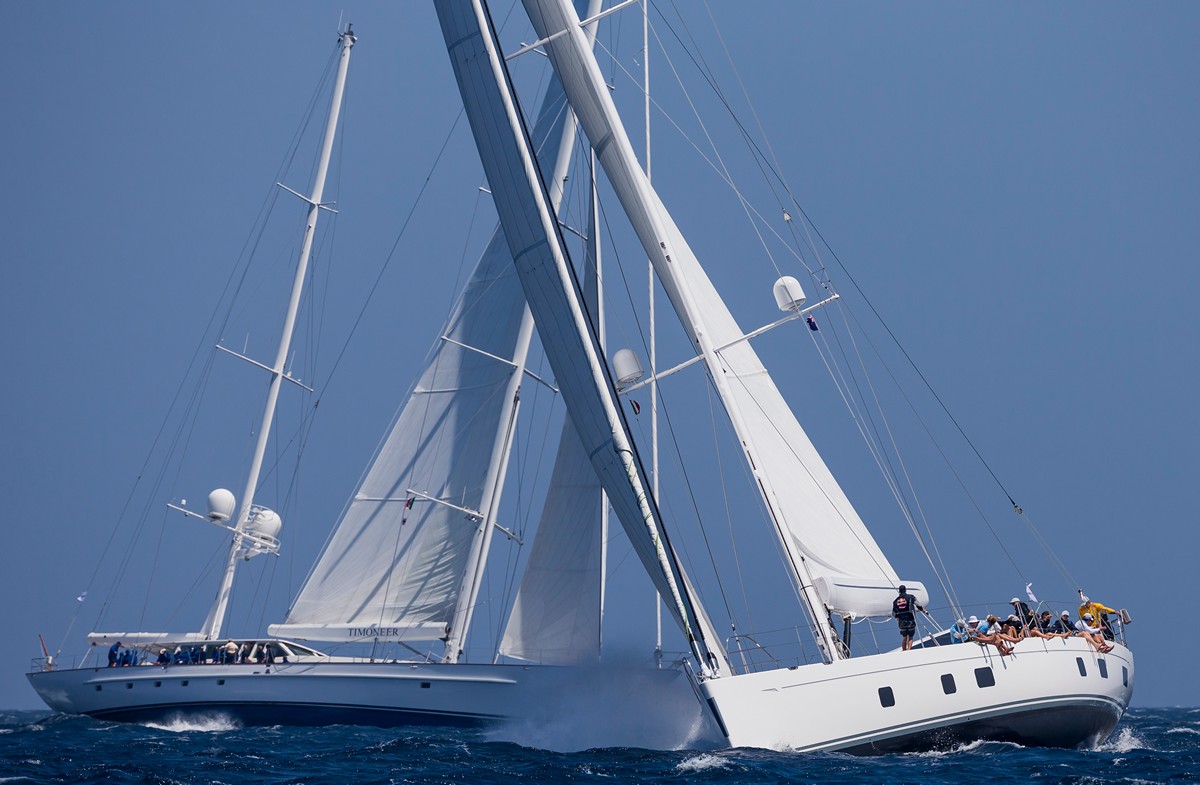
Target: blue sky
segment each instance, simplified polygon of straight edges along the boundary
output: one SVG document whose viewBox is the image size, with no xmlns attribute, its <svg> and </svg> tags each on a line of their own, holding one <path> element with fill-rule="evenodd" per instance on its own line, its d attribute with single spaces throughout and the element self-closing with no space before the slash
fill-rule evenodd
<svg viewBox="0 0 1200 785">
<path fill-rule="evenodd" d="M 1199 540 L 1191 492 L 1198 474 L 1196 397 L 1200 155 L 1197 151 L 1200 9 L 1193 4 L 1030 3 L 893 5 L 713 2 L 711 7 L 795 195 L 1060 559 L 1094 597 L 1133 612 L 1138 705 L 1196 705 L 1200 697 L 1183 664 L 1195 637 L 1186 623 L 1186 582 Z M 323 344 L 306 343 L 320 380 L 328 373 L 457 114 L 457 96 L 431 9 L 424 4 L 307 4 L 4 4 L 0 16 L 13 35 L 4 51 L 0 282 L 6 382 L 0 389 L 0 488 L 9 513 L 0 560 L 8 644 L 0 655 L 0 707 L 33 708 L 38 703 L 22 674 L 42 632 L 53 650 L 81 611 L 63 653 L 75 652 L 106 598 L 92 576 L 321 73 L 343 13 L 359 31 L 335 185 L 340 212 L 314 320 L 326 323 Z M 285 552 L 235 616 L 247 635 L 281 615 L 413 376 L 491 222 L 470 137 L 461 123 L 340 364 L 308 443 L 296 516 L 285 516 Z M 212 599 L 212 582 L 187 591 L 218 544 L 215 532 L 161 513 L 162 503 L 225 485 L 239 490 L 248 428 L 258 414 L 256 376 L 227 358 L 216 360 L 206 414 L 192 434 L 180 475 L 164 481 L 162 498 L 134 502 L 152 510 L 136 540 L 156 558 L 127 570 L 104 619 L 110 628 L 196 627 Z M 776 318 L 769 292 L 774 275 L 735 204 L 686 143 L 658 117 L 654 176 L 669 207 L 747 329 Z M 955 488 L 933 483 L 922 491 L 961 594 L 997 609 L 1029 579 L 1042 596 L 1070 600 L 1070 591 L 960 444 L 952 446 L 999 536 L 968 519 Z M 809 431 L 902 574 L 924 574 L 910 537 L 872 521 L 893 516 L 859 444 L 843 437 L 845 415 L 802 335 L 763 338 L 764 354 Z M 264 234 L 262 277 L 250 277 L 225 340 L 263 359 L 271 354 L 274 278 L 293 253 L 284 232 Z M 661 60 L 654 70 L 665 108 L 698 139 Z M 632 18 L 617 49 L 624 67 L 636 71 Z M 306 189 L 309 159 L 302 150 L 285 182 Z M 519 80 L 536 85 L 540 66 L 528 56 L 516 66 Z M 133 530 L 119 526 L 107 562 L 119 561 Z M 616 68 L 616 94 L 624 109 L 638 99 Z M 712 29 L 701 5 L 688 3 L 698 37 Z M 513 21 L 503 36 L 511 48 L 529 37 Z"/>
</svg>

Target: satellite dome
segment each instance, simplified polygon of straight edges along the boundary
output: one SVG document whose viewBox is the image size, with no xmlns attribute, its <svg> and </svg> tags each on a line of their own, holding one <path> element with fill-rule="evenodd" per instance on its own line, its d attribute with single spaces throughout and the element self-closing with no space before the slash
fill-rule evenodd
<svg viewBox="0 0 1200 785">
<path fill-rule="evenodd" d="M 219 488 L 212 491 L 208 496 L 208 516 L 210 520 L 220 522 L 230 520 L 234 514 L 236 506 L 236 502 L 233 492 L 223 488 Z"/>
</svg>

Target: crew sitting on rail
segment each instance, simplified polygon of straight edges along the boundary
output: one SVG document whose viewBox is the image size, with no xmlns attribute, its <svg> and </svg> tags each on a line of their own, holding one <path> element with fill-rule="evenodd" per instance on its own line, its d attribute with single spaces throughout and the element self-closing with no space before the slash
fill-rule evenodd
<svg viewBox="0 0 1200 785">
<path fill-rule="evenodd" d="M 1082 617 L 1075 625 L 1076 634 L 1086 639 L 1099 653 L 1106 653 L 1110 651 L 1114 648 L 1112 645 L 1105 643 L 1102 629 L 1094 624 L 1094 616 L 1090 613 L 1084 613 Z"/>
</svg>

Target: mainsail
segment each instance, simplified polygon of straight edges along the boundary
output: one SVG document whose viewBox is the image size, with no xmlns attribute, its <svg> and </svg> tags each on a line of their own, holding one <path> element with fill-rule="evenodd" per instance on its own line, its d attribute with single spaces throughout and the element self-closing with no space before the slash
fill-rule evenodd
<svg viewBox="0 0 1200 785">
<path fill-rule="evenodd" d="M 412 392 L 370 464 L 362 482 L 291 608 L 285 623 L 269 627 L 273 635 L 321 640 L 374 639 L 427 640 L 453 637 L 446 656 L 455 660 L 468 626 L 478 580 L 474 566 L 485 560 L 500 473 L 507 455 L 501 455 L 516 415 L 515 389 L 519 384 L 532 326 L 503 231 L 497 230 L 469 279 Z M 556 80 L 551 80 L 534 130 L 541 149 L 556 157 L 555 170 L 564 170 L 571 153 L 575 125 Z"/>
</svg>

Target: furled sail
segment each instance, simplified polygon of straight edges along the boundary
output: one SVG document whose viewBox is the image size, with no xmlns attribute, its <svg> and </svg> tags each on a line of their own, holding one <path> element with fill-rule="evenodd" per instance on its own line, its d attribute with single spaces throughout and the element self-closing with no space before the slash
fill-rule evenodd
<svg viewBox="0 0 1200 785">
<path fill-rule="evenodd" d="M 702 353 L 754 473 L 803 592 L 820 591 L 835 584 L 871 586 L 861 592 L 828 592 L 816 599 L 808 595 L 815 617 L 823 617 L 822 604 L 831 611 L 871 615 L 888 612 L 898 577 L 796 419 L 721 298 L 640 168 L 592 54 L 587 48 L 574 10 L 559 0 L 524 0 L 524 5 L 549 54 L 569 100 L 637 234 L 652 261 L 667 294 L 697 350 Z M 854 597 L 854 607 L 838 607 L 838 596 Z"/>
<path fill-rule="evenodd" d="M 273 635 L 322 640 L 388 639 L 433 640 L 452 634 L 460 645 L 470 618 L 473 561 L 486 560 L 487 516 L 497 500 L 490 497 L 497 463 L 507 457 L 493 454 L 510 430 L 516 407 L 511 394 L 517 375 L 530 338 L 524 298 L 502 230 L 497 229 L 466 285 L 441 336 L 431 349 L 423 373 L 368 468 L 366 475 L 300 592 L 284 624 L 270 626 Z M 569 158 L 574 122 L 556 80 L 551 80 L 534 130 L 540 149 L 562 162 Z"/>
<path fill-rule="evenodd" d="M 562 238 L 528 143 L 522 119 L 512 100 L 507 73 L 485 13 L 476 0 L 438 0 L 435 4 L 463 101 L 518 274 L 556 380 L 583 447 L 637 553 L 677 621 L 687 635 L 706 673 L 726 673 L 729 669 L 718 639 L 702 608 L 694 602 L 684 574 L 665 537 L 657 508 L 646 492 L 645 473 L 633 447 L 592 323 L 583 308 L 581 292 L 566 258 Z"/>
</svg>

